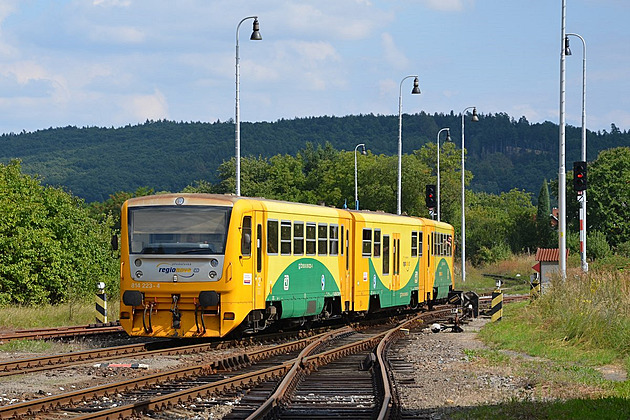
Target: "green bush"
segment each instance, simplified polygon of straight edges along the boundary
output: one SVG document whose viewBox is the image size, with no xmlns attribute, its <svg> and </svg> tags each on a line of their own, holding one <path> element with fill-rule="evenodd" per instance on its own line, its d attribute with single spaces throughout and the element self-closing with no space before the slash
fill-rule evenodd
<svg viewBox="0 0 630 420">
<path fill-rule="evenodd" d="M 597 259 L 604 258 L 612 254 L 611 249 L 607 241 L 606 236 L 604 233 L 597 231 L 591 231 L 587 233 L 587 257 L 593 259 L 593 260 Z"/>
<path fill-rule="evenodd" d="M 630 258 L 630 241 L 627 241 L 620 244 L 616 247 L 616 253 L 621 256 L 625 257 Z"/>
</svg>

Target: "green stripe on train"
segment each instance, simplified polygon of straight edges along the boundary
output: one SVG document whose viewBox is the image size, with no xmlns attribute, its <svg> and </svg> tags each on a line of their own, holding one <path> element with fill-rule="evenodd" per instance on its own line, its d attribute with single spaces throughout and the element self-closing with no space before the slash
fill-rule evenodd
<svg viewBox="0 0 630 420">
<path fill-rule="evenodd" d="M 380 305 L 382 308 L 396 306 L 406 305 L 410 303 L 411 295 L 411 291 L 417 291 L 419 286 L 418 279 L 419 262 L 416 265 L 411 272 L 411 275 L 405 280 L 401 279 L 402 288 L 398 290 L 392 290 L 385 286 L 380 277 L 378 276 L 372 260 L 370 258 L 369 265 L 370 295 L 379 295 Z"/>
<path fill-rule="evenodd" d="M 288 266 L 276 280 L 270 295 L 267 297 L 267 301 L 282 301 L 282 311 L 281 318 L 286 318 L 315 315 L 322 312 L 325 297 L 341 296 L 339 287 L 332 274 L 324 264 L 314 258 L 304 258 L 295 261 Z"/>
</svg>

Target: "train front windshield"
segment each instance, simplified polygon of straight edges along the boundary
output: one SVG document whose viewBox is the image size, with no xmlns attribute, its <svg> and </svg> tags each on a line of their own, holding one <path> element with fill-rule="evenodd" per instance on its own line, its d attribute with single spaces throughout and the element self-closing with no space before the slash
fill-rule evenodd
<svg viewBox="0 0 630 420">
<path fill-rule="evenodd" d="M 130 208 L 128 213 L 130 254 L 196 254 L 200 255 L 209 254 L 224 254 L 231 209 L 230 207 L 208 206 L 190 206 L 186 207 L 178 206 L 151 206 Z"/>
</svg>

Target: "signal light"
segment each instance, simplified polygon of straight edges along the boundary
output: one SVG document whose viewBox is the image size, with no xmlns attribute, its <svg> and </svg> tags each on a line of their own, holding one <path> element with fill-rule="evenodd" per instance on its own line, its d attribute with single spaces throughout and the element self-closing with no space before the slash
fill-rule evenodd
<svg viewBox="0 0 630 420">
<path fill-rule="evenodd" d="M 587 165 L 586 161 L 578 161 L 573 163 L 573 185 L 575 191 L 585 191 L 587 188 Z"/>
<path fill-rule="evenodd" d="M 437 206 L 437 202 L 436 185 L 426 185 L 426 191 L 425 198 L 426 206 L 429 208 L 434 208 Z"/>
</svg>

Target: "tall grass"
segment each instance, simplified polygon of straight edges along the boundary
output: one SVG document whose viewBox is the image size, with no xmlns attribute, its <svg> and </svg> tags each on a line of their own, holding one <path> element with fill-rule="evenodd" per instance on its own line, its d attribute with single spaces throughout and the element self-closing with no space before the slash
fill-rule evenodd
<svg viewBox="0 0 630 420">
<path fill-rule="evenodd" d="M 56 305 L 26 306 L 4 307 L 0 309 L 0 329 L 25 329 L 80 325 L 94 323 L 96 316 L 95 305 L 92 301 L 79 303 Z M 112 301 L 108 303 L 108 321 L 114 321 L 118 320 L 119 302 Z"/>
<path fill-rule="evenodd" d="M 537 301 L 535 306 L 541 317 L 549 323 L 548 328 L 564 336 L 562 339 L 582 343 L 589 347 L 600 349 L 613 349 L 624 357 L 630 357 L 630 273 L 622 271 L 596 271 L 585 273 L 576 270 L 567 272 L 567 277 L 564 281 L 559 278 L 553 278 L 550 290 Z"/>
</svg>

